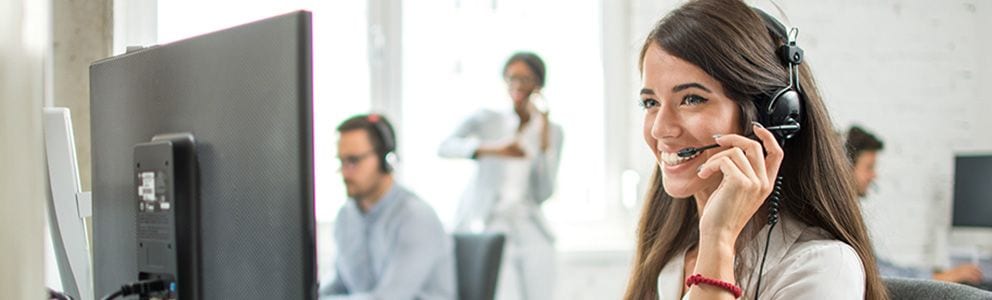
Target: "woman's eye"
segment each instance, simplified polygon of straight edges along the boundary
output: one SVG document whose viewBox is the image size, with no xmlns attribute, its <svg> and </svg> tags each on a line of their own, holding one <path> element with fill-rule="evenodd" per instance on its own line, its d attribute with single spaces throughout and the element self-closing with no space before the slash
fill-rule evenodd
<svg viewBox="0 0 992 300">
<path fill-rule="evenodd" d="M 657 106 L 658 102 L 654 99 L 653 99 L 647 98 L 649 99 L 641 99 L 639 102 L 639 106 L 644 109 L 649 109 Z"/>
<path fill-rule="evenodd" d="M 696 105 L 704 103 L 709 100 L 708 99 L 701 97 L 697 95 L 685 95 L 687 96 L 683 97 L 682 104 L 685 105 Z"/>
</svg>

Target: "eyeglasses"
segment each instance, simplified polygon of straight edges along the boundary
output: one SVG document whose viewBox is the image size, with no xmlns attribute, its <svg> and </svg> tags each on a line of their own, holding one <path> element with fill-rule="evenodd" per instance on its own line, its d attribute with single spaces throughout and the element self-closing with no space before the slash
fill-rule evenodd
<svg viewBox="0 0 992 300">
<path fill-rule="evenodd" d="M 374 150 L 370 150 L 362 154 L 355 155 L 339 156 L 338 159 L 340 161 L 342 169 L 350 169 L 354 168 L 366 158 L 376 152 Z"/>
<path fill-rule="evenodd" d="M 532 86 L 537 84 L 537 80 L 533 77 L 529 76 L 512 76 L 505 78 L 505 80 L 508 85 L 511 85 L 515 83 L 521 85 Z"/>
</svg>

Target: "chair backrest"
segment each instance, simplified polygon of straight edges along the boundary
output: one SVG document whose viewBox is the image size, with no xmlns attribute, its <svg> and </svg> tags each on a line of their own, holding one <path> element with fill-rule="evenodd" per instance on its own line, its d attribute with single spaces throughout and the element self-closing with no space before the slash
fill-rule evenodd
<svg viewBox="0 0 992 300">
<path fill-rule="evenodd" d="M 883 280 L 889 292 L 890 299 L 895 300 L 936 299 L 992 299 L 992 292 L 986 291 L 976 288 L 960 284 L 931 280 L 890 277 L 883 277 Z"/>
<path fill-rule="evenodd" d="M 457 273 L 457 277 L 459 300 L 490 300 L 494 299 L 505 240 L 505 235 L 497 233 L 454 233 Z"/>
</svg>

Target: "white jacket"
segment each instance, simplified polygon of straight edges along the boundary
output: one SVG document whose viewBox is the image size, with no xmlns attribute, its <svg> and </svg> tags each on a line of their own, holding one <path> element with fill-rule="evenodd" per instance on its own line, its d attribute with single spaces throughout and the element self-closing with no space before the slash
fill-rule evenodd
<svg viewBox="0 0 992 300">
<path fill-rule="evenodd" d="M 545 121 L 539 112 L 532 110 L 530 120 L 523 130 L 518 131 L 520 119 L 512 110 L 503 112 L 481 110 L 463 122 L 450 137 L 443 142 L 439 150 L 439 155 L 448 158 L 472 158 L 476 150 L 481 146 L 503 146 L 516 141 L 526 154 L 524 158 L 511 158 L 487 156 L 476 158 L 478 165 L 476 177 L 464 194 L 459 206 L 456 218 L 456 230 L 464 230 L 475 229 L 473 225 L 481 223 L 488 229 L 490 224 L 497 219 L 505 219 L 513 222 L 526 221 L 535 222 L 550 241 L 554 239 L 553 234 L 546 222 L 540 208 L 541 204 L 553 194 L 560 158 L 563 136 L 561 127 L 552 122 L 549 134 L 549 148 L 545 151 L 540 151 L 540 137 Z"/>
</svg>

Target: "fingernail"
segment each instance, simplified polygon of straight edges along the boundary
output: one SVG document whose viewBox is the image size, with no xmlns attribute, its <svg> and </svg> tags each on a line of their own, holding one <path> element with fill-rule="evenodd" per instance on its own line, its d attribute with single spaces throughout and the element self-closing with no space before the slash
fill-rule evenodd
<svg viewBox="0 0 992 300">
<path fill-rule="evenodd" d="M 697 173 L 700 173 L 703 167 L 703 165 L 699 165 L 697 168 Z"/>
<path fill-rule="evenodd" d="M 752 121 L 752 124 L 757 127 L 762 128 L 763 128 L 763 125 L 758 122 L 754 121 Z"/>
<path fill-rule="evenodd" d="M 711 137 L 713 137 L 713 139 L 717 139 L 723 135 L 721 134 L 715 134 Z"/>
</svg>

